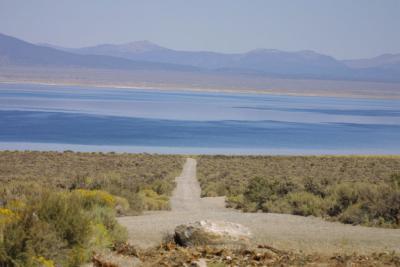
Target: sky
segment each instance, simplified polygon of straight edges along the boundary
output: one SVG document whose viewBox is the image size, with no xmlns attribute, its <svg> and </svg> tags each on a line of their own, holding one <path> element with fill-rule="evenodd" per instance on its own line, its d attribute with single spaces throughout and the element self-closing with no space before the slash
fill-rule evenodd
<svg viewBox="0 0 400 267">
<path fill-rule="evenodd" d="M 243 52 L 258 48 L 278 49 L 288 51 L 311 50 L 343 59 L 370 57 L 385 53 L 400 53 L 400 0 L 0 0 L 0 32 L 35 43 L 46 43 L 70 47 L 80 47 L 106 43 L 123 43 L 141 40 L 147 40 L 169 48 L 181 50 L 204 50 L 230 53 Z"/>
</svg>

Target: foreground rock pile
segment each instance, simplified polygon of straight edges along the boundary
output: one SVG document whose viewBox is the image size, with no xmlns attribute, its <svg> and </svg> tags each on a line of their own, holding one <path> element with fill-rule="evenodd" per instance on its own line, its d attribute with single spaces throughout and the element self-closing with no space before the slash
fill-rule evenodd
<svg viewBox="0 0 400 267">
<path fill-rule="evenodd" d="M 242 249 L 236 250 L 205 246 L 195 247 L 183 247 L 179 246 L 174 243 L 167 243 L 155 248 L 147 250 L 139 251 L 137 257 L 133 256 L 120 256 L 124 258 L 124 264 L 120 265 L 116 262 L 97 262 L 95 267 L 114 267 L 137 266 L 174 266 L 201 267 L 210 266 L 214 267 L 247 266 L 335 266 L 339 267 L 352 266 L 400 266 L 400 255 L 391 253 L 376 253 L 369 255 L 356 255 L 358 254 L 346 255 L 340 254 L 329 256 L 314 254 L 308 255 L 283 251 L 267 246 L 261 245 L 252 249 Z M 122 262 L 120 257 L 118 262 Z"/>
<path fill-rule="evenodd" d="M 161 245 L 155 248 L 144 250 L 138 250 L 128 244 L 121 244 L 115 247 L 113 252 L 106 254 L 96 254 L 93 258 L 93 267 L 112 267 L 163 266 L 211 267 L 238 266 L 400 266 L 400 255 L 393 253 L 377 253 L 369 255 L 333 255 L 329 256 L 317 254 L 305 254 L 285 251 L 266 245 L 251 246 L 250 242 L 252 234 L 246 227 L 235 223 L 216 221 L 199 221 L 193 223 L 177 226 L 173 235 Z"/>
</svg>

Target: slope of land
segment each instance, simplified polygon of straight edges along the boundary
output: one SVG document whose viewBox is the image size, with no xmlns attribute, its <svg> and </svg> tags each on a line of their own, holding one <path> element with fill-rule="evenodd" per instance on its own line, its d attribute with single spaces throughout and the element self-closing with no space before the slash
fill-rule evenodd
<svg viewBox="0 0 400 267">
<path fill-rule="evenodd" d="M 387 229 L 371 228 L 360 226 L 354 226 L 324 221 L 318 218 L 279 214 L 246 213 L 224 208 L 224 197 L 210 198 L 200 198 L 200 187 L 196 177 L 196 161 L 188 158 L 180 176 L 176 178 L 177 186 L 171 199 L 171 211 L 147 212 L 140 216 L 131 216 L 118 218 L 119 222 L 128 229 L 131 243 L 143 247 L 147 247 L 159 244 L 164 236 L 172 232 L 177 225 L 204 219 L 223 220 L 242 224 L 252 229 L 255 244 L 268 244 L 281 249 L 309 252 L 328 253 L 341 252 L 350 253 L 354 251 L 361 253 L 366 253 L 380 251 L 400 251 L 400 230 L 394 229 Z"/>
<path fill-rule="evenodd" d="M 351 81 L 325 80 L 295 79 L 276 78 L 256 75 L 222 74 L 199 72 L 132 70 L 119 70 L 84 68 L 16 67 L 0 67 L 0 82 L 7 83 L 18 83 L 93 87 L 168 90 L 183 90 L 207 92 L 258 93 L 285 95 L 312 96 L 347 97 L 381 99 L 400 99 L 400 83 L 386 83 Z"/>
</svg>

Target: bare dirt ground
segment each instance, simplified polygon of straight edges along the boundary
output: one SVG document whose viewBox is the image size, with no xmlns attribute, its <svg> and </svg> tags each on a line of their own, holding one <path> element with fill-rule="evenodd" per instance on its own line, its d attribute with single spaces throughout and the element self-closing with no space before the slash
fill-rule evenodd
<svg viewBox="0 0 400 267">
<path fill-rule="evenodd" d="M 171 199 L 171 211 L 146 212 L 142 215 L 122 217 L 117 220 L 128 229 L 131 244 L 144 248 L 160 244 L 163 236 L 172 232 L 176 226 L 181 224 L 206 219 L 230 221 L 242 224 L 250 228 L 254 236 L 254 244 L 267 244 L 280 249 L 310 253 L 320 253 L 324 254 L 339 253 L 350 253 L 354 252 L 363 253 L 390 251 L 400 252 L 400 229 L 388 229 L 354 226 L 333 222 L 328 222 L 319 218 L 298 216 L 283 214 L 261 213 L 244 213 L 224 207 L 224 198 L 200 198 L 201 189 L 196 176 L 196 161 L 188 158 L 180 176 L 176 178 L 177 186 Z"/>
</svg>

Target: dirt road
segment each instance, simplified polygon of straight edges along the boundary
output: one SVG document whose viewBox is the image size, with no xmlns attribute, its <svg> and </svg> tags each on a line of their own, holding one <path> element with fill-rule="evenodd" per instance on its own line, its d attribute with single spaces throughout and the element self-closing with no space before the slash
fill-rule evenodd
<svg viewBox="0 0 400 267">
<path fill-rule="evenodd" d="M 222 220 L 240 223 L 250 228 L 253 233 L 255 244 L 268 244 L 281 249 L 309 252 L 331 253 L 336 252 L 350 253 L 354 251 L 365 253 L 377 251 L 395 251 L 400 252 L 400 229 L 385 229 L 346 225 L 339 223 L 325 221 L 319 218 L 267 213 L 244 213 L 224 207 L 224 198 L 200 198 L 201 189 L 196 177 L 196 161 L 192 159 L 187 159 L 180 176 L 176 178 L 177 186 L 171 198 L 171 211 L 147 212 L 139 216 L 120 217 L 118 221 L 128 229 L 131 243 L 141 247 L 146 247 L 159 244 L 163 236 L 172 232 L 177 225 L 203 219 Z"/>
</svg>

